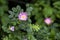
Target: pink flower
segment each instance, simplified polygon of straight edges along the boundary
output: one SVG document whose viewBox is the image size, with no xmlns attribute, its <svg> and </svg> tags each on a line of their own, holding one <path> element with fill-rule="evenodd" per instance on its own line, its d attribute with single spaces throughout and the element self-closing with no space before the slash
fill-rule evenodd
<svg viewBox="0 0 60 40">
<path fill-rule="evenodd" d="M 12 31 L 14 31 L 14 26 L 11 26 L 10 29 Z"/>
<path fill-rule="evenodd" d="M 51 18 L 46 18 L 44 21 L 45 23 L 49 25 L 49 24 L 53 23 L 52 22 Z"/>
<path fill-rule="evenodd" d="M 22 12 L 18 15 L 18 19 L 21 20 L 26 21 L 28 17 L 27 18 L 27 13 L 26 12 Z"/>
</svg>

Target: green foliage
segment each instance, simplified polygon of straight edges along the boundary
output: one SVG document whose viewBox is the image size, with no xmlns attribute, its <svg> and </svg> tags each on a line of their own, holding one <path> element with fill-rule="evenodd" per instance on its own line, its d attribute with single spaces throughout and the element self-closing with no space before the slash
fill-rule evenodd
<svg viewBox="0 0 60 40">
<path fill-rule="evenodd" d="M 42 28 L 38 25 L 33 25 L 35 24 L 31 25 L 30 23 L 32 29 L 35 31 L 41 30 L 39 29 Z"/>
<path fill-rule="evenodd" d="M 7 5 L 7 4 L 6 0 L 0 0 L 0 16 L 3 16 L 5 11 L 7 11 L 8 10 Z"/>
<path fill-rule="evenodd" d="M 60 1 L 58 1 L 54 3 L 55 8 L 60 9 Z"/>
<path fill-rule="evenodd" d="M 22 12 L 24 12 L 24 11 L 18 4 L 15 8 L 14 6 L 11 10 L 8 10 L 7 5 L 7 4 L 6 0 L 0 0 L 0 6 L 1 4 L 0 9 L 0 19 L 1 25 L 0 23 L 1 28 L 0 26 L 1 30 L 2 28 L 1 33 L 2 37 L 0 38 L 3 40 L 60 40 L 60 28 L 59 30 L 60 26 L 60 23 L 54 21 L 57 21 L 55 20 L 59 21 L 55 18 L 57 18 L 60 19 L 60 3 L 59 5 L 60 1 L 56 0 L 51 0 L 53 1 L 52 6 L 53 4 L 53 8 L 50 4 L 50 0 L 35 0 L 36 2 L 32 4 L 26 4 L 26 11 L 25 12 L 27 12 L 28 18 L 26 21 L 20 20 L 19 21 L 18 15 Z M 52 23 L 50 24 L 49 25 L 44 22 L 44 20 L 47 18 L 51 18 Z M 32 19 L 36 20 L 36 23 L 35 21 L 33 25 L 32 22 L 32 21 L 30 17 L 33 16 L 35 17 Z M 14 27 L 14 31 L 11 30 L 12 25 Z M 9 14 L 6 13 L 7 10 Z M 48 22 L 48 21 L 47 20 L 47 22 Z M 5 33 L 7 34 L 4 34 Z"/>
<path fill-rule="evenodd" d="M 53 15 L 53 9 L 51 7 L 47 6 L 46 6 L 43 11 L 43 15 L 46 17 L 48 17 L 52 15 Z"/>
<path fill-rule="evenodd" d="M 50 2 L 49 0 L 35 0 L 37 1 L 33 4 L 31 4 L 29 5 L 33 7 L 32 15 L 35 15 L 35 20 L 36 20 L 35 24 L 37 24 L 41 25 L 42 29 L 39 29 L 41 30 L 37 33 L 35 33 L 37 40 L 56 40 L 55 35 L 56 37 L 56 33 L 60 32 L 60 31 L 58 31 L 56 27 L 58 26 L 55 26 L 59 23 L 56 22 L 56 24 L 54 23 L 57 17 L 58 18 L 60 19 L 60 7 L 59 9 L 60 5 L 59 7 L 60 3 L 59 5 L 60 1 L 54 0 L 56 1 L 52 0 L 53 1 L 55 2 L 51 4 L 55 7 L 51 7 Z M 53 24 L 51 25 L 46 25 L 44 22 L 45 17 L 46 18 L 51 18 L 53 22 Z M 59 38 L 56 39 L 59 40 Z M 44 27 L 43 28 L 43 26 L 44 26 Z M 48 27 L 47 28 L 47 26 L 48 26 Z M 60 27 L 60 26 L 59 25 L 59 27 Z M 45 30 L 45 28 L 46 28 L 46 29 Z M 50 31 L 49 32 L 49 30 L 50 30 Z"/>
</svg>

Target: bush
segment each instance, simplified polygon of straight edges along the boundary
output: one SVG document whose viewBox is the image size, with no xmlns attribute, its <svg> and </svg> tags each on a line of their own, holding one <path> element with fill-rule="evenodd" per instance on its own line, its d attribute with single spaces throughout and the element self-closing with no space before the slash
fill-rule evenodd
<svg viewBox="0 0 60 40">
<path fill-rule="evenodd" d="M 18 5 L 15 7 L 14 7 L 10 10 L 9 11 L 7 5 L 8 7 L 7 2 L 6 0 L 0 0 L 1 5 L 0 3 L 1 7 L 0 5 L 0 29 L 1 33 L 0 33 L 2 37 L 0 38 L 3 40 L 60 40 L 60 28 L 59 30 L 60 26 L 60 3 L 59 5 L 60 1 L 56 0 L 35 0 L 35 3 L 26 4 L 26 10 L 25 11 L 20 7 L 22 6 Z"/>
</svg>

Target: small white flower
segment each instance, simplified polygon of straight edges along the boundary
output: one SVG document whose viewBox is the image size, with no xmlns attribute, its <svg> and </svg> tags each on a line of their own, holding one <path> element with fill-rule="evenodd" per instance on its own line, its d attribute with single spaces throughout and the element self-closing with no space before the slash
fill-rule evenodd
<svg viewBox="0 0 60 40">
<path fill-rule="evenodd" d="M 14 26 L 11 26 L 10 29 L 12 31 L 14 31 Z"/>
</svg>

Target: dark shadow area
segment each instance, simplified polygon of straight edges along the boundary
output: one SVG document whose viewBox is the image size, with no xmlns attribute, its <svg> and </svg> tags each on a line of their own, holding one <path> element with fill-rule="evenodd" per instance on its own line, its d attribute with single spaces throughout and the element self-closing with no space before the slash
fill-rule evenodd
<svg viewBox="0 0 60 40">
<path fill-rule="evenodd" d="M 35 16 L 34 15 L 29 18 L 32 20 L 32 24 L 35 24 L 36 20 L 35 21 Z"/>
<path fill-rule="evenodd" d="M 25 12 L 26 8 L 25 4 L 27 3 L 21 1 L 19 2 L 20 1 L 15 1 L 9 0 L 8 3 L 9 10 L 13 9 L 11 8 L 18 6 L 16 5 L 20 5 L 22 9 L 24 9 Z"/>
</svg>

